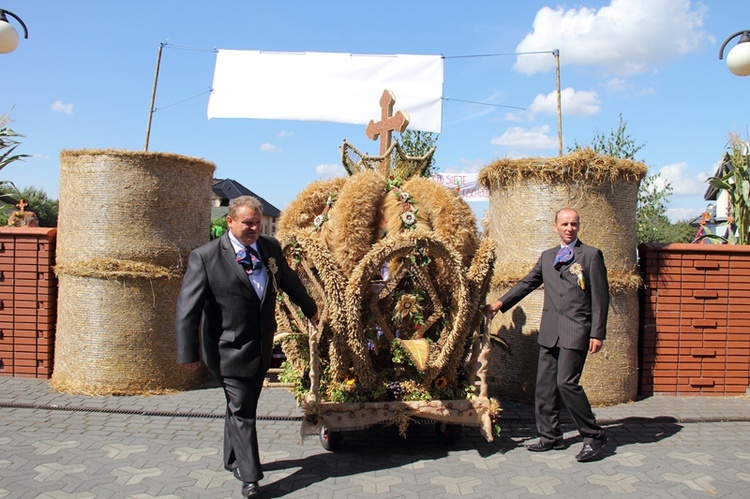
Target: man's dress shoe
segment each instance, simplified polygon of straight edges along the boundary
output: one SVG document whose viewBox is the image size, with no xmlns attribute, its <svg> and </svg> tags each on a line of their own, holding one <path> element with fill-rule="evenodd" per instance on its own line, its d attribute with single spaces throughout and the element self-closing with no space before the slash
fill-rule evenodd
<svg viewBox="0 0 750 499">
<path fill-rule="evenodd" d="M 257 482 L 243 482 L 243 485 L 241 491 L 243 497 L 250 498 L 255 498 L 260 497 L 261 493 L 261 488 Z"/>
<path fill-rule="evenodd" d="M 607 440 L 606 436 L 602 436 L 602 437 L 590 443 L 584 443 L 582 448 L 580 452 L 576 455 L 576 460 L 579 462 L 585 462 L 590 461 L 594 459 L 599 455 L 605 444 Z"/>
<path fill-rule="evenodd" d="M 536 443 L 528 446 L 527 447 L 528 450 L 534 452 L 543 452 L 548 451 L 553 449 L 557 450 L 561 450 L 565 448 L 565 444 L 563 438 L 561 437 L 552 441 L 541 439 Z"/>
</svg>

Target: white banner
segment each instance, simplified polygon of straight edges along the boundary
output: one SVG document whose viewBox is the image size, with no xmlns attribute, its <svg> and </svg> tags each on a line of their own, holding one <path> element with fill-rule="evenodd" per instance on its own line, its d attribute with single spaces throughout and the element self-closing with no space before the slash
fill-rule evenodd
<svg viewBox="0 0 750 499">
<path fill-rule="evenodd" d="M 248 118 L 335 122 L 339 123 L 366 124 L 371 120 L 380 121 L 381 111 L 379 102 L 384 90 L 391 90 L 397 99 L 393 111 L 403 110 L 410 115 L 409 129 L 440 133 L 441 129 L 443 78 L 443 58 L 438 55 L 363 55 L 343 53 L 304 53 L 219 50 L 217 54 L 212 94 L 209 99 L 207 114 L 209 118 Z"/>
<path fill-rule="evenodd" d="M 484 202 L 489 201 L 489 190 L 478 185 L 478 173 L 434 173 L 431 178 L 435 181 L 442 184 L 447 187 L 454 190 L 458 190 L 460 196 L 467 202 Z"/>
</svg>

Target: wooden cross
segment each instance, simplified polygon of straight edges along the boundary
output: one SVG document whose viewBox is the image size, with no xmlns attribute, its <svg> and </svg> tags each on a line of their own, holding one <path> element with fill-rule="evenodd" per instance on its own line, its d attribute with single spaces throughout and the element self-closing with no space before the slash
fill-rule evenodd
<svg viewBox="0 0 750 499">
<path fill-rule="evenodd" d="M 409 115 L 403 111 L 399 111 L 393 116 L 393 109 L 396 99 L 392 91 L 385 89 L 380 99 L 381 111 L 381 121 L 377 122 L 371 119 L 365 130 L 366 136 L 372 140 L 380 139 L 380 156 L 383 157 L 381 161 L 380 173 L 387 176 L 390 168 L 390 158 L 384 157 L 391 145 L 392 132 L 395 130 L 401 133 L 407 129 L 409 122 Z"/>
</svg>

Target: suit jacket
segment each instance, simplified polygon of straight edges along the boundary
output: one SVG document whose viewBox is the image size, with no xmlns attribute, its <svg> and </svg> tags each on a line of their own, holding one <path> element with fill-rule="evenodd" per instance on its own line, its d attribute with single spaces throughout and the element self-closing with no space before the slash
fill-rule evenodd
<svg viewBox="0 0 750 499">
<path fill-rule="evenodd" d="M 278 269 L 275 277 L 278 288 L 288 294 L 292 301 L 301 307 L 306 317 L 314 317 L 318 307 L 296 274 L 287 264 L 278 241 L 272 237 L 261 236 L 257 242 L 268 276 L 264 297 L 259 299 L 242 266 L 237 263 L 235 251 L 227 234 L 194 250 L 190 255 L 177 304 L 176 324 L 178 364 L 200 361 L 200 331 L 202 317 L 203 346 L 205 353 L 205 364 L 219 377 L 251 377 L 257 374 L 265 376 L 271 361 L 273 337 L 276 331 L 275 311 L 276 293 L 268 261 L 273 258 Z"/>
<path fill-rule="evenodd" d="M 609 304 L 609 289 L 606 270 L 602 253 L 599 249 L 584 244 L 578 239 L 574 248 L 574 260 L 556 269 L 553 262 L 560 245 L 543 252 L 532 270 L 500 299 L 503 313 L 511 308 L 532 291 L 544 283 L 544 303 L 538 339 L 540 345 L 550 348 L 556 345 L 567 349 L 588 350 L 590 337 L 605 340 L 607 319 Z M 570 267 L 576 263 L 581 265 L 585 282 L 585 290 L 578 283 L 578 277 L 570 272 Z"/>
</svg>

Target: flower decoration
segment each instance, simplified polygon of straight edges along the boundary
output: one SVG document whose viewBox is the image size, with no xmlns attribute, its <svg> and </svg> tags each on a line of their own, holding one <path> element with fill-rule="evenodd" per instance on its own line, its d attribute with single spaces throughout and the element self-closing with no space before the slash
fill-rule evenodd
<svg viewBox="0 0 750 499">
<path fill-rule="evenodd" d="M 448 384 L 446 377 L 442 376 L 441 376 L 436 379 L 435 378 L 434 384 L 435 388 L 441 390 L 446 388 Z"/>
<path fill-rule="evenodd" d="M 347 387 L 352 387 L 357 383 L 357 379 L 356 375 L 350 377 L 348 376 L 346 377 L 344 381 L 344 385 Z"/>
<path fill-rule="evenodd" d="M 313 222 L 314 226 L 317 231 L 321 230 L 323 224 L 328 218 L 327 214 L 321 214 L 316 216 Z"/>
<path fill-rule="evenodd" d="M 577 280 L 579 287 L 583 290 L 585 290 L 585 280 L 582 266 L 578 263 L 574 263 L 569 269 L 570 273 L 577 276 Z"/>
<path fill-rule="evenodd" d="M 402 221 L 407 228 L 408 228 L 412 226 L 416 223 L 416 217 L 413 212 L 409 211 L 405 212 L 401 215 L 401 217 Z"/>
<path fill-rule="evenodd" d="M 275 258 L 271 257 L 267 260 L 266 266 L 271 275 L 275 292 L 278 294 L 278 285 L 276 279 L 277 279 L 276 275 L 278 271 L 278 267 Z"/>
<path fill-rule="evenodd" d="M 389 183 L 389 187 L 393 190 L 393 193 L 400 202 L 402 213 L 400 218 L 405 228 L 412 230 L 416 229 L 417 219 L 417 214 L 418 210 L 415 208 L 416 202 L 412 196 L 408 192 L 401 190 L 400 185 L 401 184 Z"/>
<path fill-rule="evenodd" d="M 399 300 L 396 305 L 396 315 L 402 318 L 413 314 L 417 314 L 421 311 L 421 307 L 418 303 L 418 297 L 412 294 L 403 294 Z"/>
<path fill-rule="evenodd" d="M 329 218 L 328 213 L 333 206 L 335 202 L 337 197 L 337 193 L 335 192 L 328 196 L 325 202 L 325 207 L 322 212 L 313 219 L 313 225 L 316 231 L 320 231 L 323 225 Z"/>
</svg>

